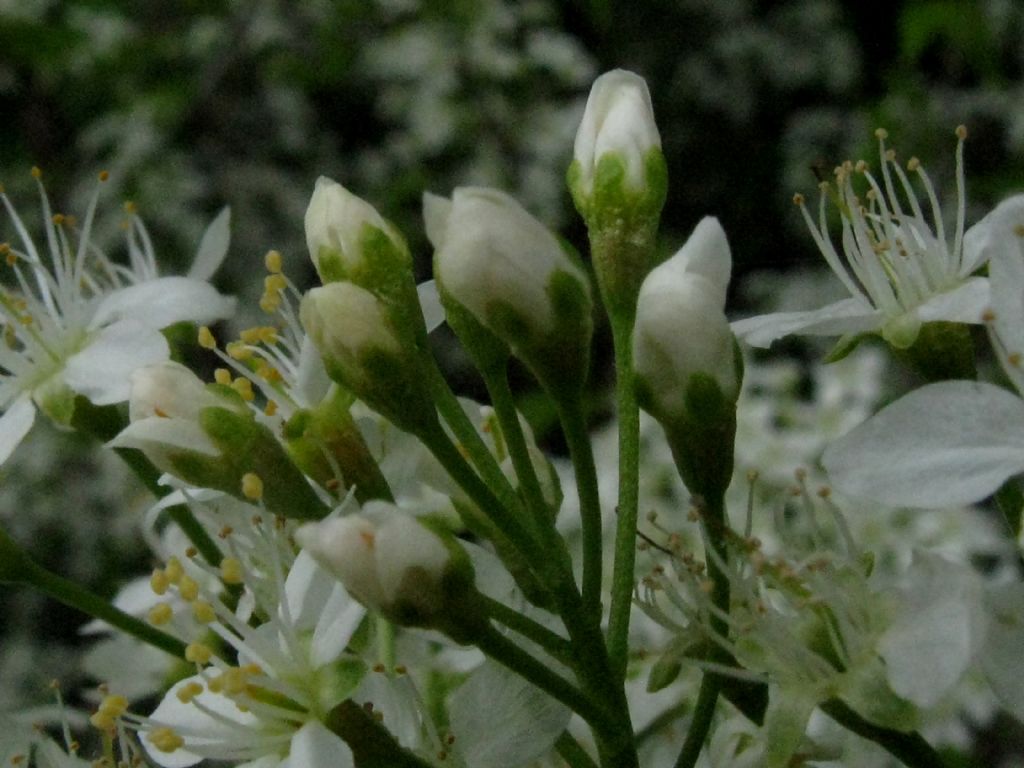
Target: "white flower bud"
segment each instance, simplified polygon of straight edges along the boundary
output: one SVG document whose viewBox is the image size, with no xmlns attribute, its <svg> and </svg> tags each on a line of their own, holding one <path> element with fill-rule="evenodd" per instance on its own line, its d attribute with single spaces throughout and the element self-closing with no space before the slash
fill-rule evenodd
<svg viewBox="0 0 1024 768">
<path fill-rule="evenodd" d="M 442 610 L 444 603 L 442 580 L 451 563 L 451 553 L 440 538 L 414 518 L 387 502 L 371 502 L 364 506 L 364 513 L 304 525 L 296 531 L 295 540 L 325 568 L 340 580 L 349 592 L 367 606 L 386 613 L 398 611 L 401 617 L 428 622 Z"/>
<path fill-rule="evenodd" d="M 625 164 L 627 186 L 635 190 L 646 186 L 646 160 L 650 150 L 661 147 L 660 136 L 654 118 L 650 95 L 645 80 L 634 73 L 619 69 L 600 75 L 593 84 L 574 144 L 574 158 L 579 164 L 581 193 L 588 196 L 592 190 L 597 166 L 602 157 L 610 153 L 617 153 Z"/>
<path fill-rule="evenodd" d="M 344 365 L 359 365 L 358 357 L 368 349 L 374 348 L 396 354 L 401 352 L 401 344 L 392 331 L 382 304 L 372 293 L 352 283 L 337 282 L 311 289 L 303 298 L 300 307 L 301 322 L 329 368 L 332 360 Z"/>
<path fill-rule="evenodd" d="M 381 231 L 394 240 L 401 241 L 389 223 L 368 203 L 350 192 L 342 185 L 322 175 L 317 181 L 305 215 L 305 228 L 308 250 L 321 278 L 325 282 L 341 279 L 343 275 L 359 268 L 364 260 L 364 239 L 367 227 Z"/>
<path fill-rule="evenodd" d="M 462 305 L 482 324 L 514 347 L 523 340 L 510 338 L 498 315 L 511 311 L 522 330 L 534 340 L 556 332 L 556 308 L 551 291 L 552 279 L 560 272 L 578 281 L 589 297 L 589 287 L 582 271 L 569 257 L 553 234 L 509 195 L 491 188 L 457 188 L 449 200 L 428 194 L 424 198 L 424 212 L 428 234 L 436 250 L 436 276 L 444 291 Z"/>
<path fill-rule="evenodd" d="M 641 286 L 633 342 L 635 371 L 653 400 L 652 404 L 660 415 L 675 417 L 684 413 L 687 383 L 694 374 L 707 374 L 715 380 L 726 398 L 735 399 L 738 388 L 732 336 L 724 311 L 725 292 L 731 265 L 731 258 L 725 235 L 716 219 L 706 217 L 680 251 L 649 274 Z"/>
</svg>

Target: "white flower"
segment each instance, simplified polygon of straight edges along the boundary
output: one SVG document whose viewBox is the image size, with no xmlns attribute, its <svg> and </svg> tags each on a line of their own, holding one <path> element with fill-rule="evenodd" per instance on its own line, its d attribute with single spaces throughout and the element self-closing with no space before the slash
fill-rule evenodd
<svg viewBox="0 0 1024 768">
<path fill-rule="evenodd" d="M 825 335 L 879 333 L 896 348 L 912 346 L 923 323 L 937 321 L 978 324 L 989 302 L 989 281 L 972 275 L 990 257 L 989 241 L 993 220 L 988 216 L 964 234 L 965 205 L 963 146 L 966 130 L 960 126 L 956 154 L 957 179 L 956 222 L 952 237 L 947 236 L 937 196 L 928 176 L 916 157 L 907 162 L 907 170 L 918 175 L 928 198 L 922 206 L 907 173 L 885 146 L 886 131 L 877 130 L 881 176 L 877 179 L 865 162 L 846 163 L 836 169 L 836 187 L 823 182 L 817 224 L 799 194 L 794 198 L 822 255 L 851 296 L 814 311 L 778 313 L 739 321 L 732 325 L 736 334 L 754 346 L 768 347 L 775 339 L 794 333 Z M 834 199 L 841 215 L 841 256 L 828 233 L 826 200 Z M 862 198 L 854 188 L 853 178 L 861 175 L 868 186 Z"/>
<path fill-rule="evenodd" d="M 115 264 L 89 240 L 99 192 L 94 193 L 79 232 L 70 217 L 53 213 L 44 189 L 39 182 L 46 249 L 38 247 L 6 194 L 0 195 L 21 245 L 3 244 L 0 248 L 14 274 L 17 290 L 0 289 L 0 319 L 6 343 L 0 353 L 0 463 L 8 457 L 31 428 L 38 407 L 60 425 L 68 425 L 73 414 L 76 393 L 101 406 L 126 400 L 129 392 L 129 374 L 139 366 L 165 360 L 170 352 L 160 329 L 182 320 L 206 321 L 227 316 L 233 311 L 234 301 L 222 296 L 204 280 L 215 270 L 227 247 L 227 212 L 215 219 L 203 240 L 191 276 L 158 278 L 152 249 L 142 223 L 133 218 L 129 236 L 130 267 Z"/>
<path fill-rule="evenodd" d="M 678 416 L 684 412 L 687 383 L 693 374 L 704 373 L 714 378 L 726 398 L 735 398 L 738 389 L 732 335 L 724 313 L 725 296 L 731 271 L 731 255 L 726 237 L 717 219 L 709 217 L 702 220 L 677 254 L 653 270 L 643 282 L 639 295 L 633 341 L 635 367 L 638 379 L 649 389 L 659 414 Z"/>
<path fill-rule="evenodd" d="M 618 69 L 606 73 L 597 78 L 592 87 L 574 145 L 574 160 L 579 164 L 581 192 L 585 196 L 591 194 L 596 170 L 602 158 L 610 154 L 618 155 L 626 169 L 625 183 L 634 190 L 642 188 L 646 184 L 645 162 L 651 149 L 660 149 L 661 143 L 646 82 L 643 78 L 629 71 Z"/>
</svg>

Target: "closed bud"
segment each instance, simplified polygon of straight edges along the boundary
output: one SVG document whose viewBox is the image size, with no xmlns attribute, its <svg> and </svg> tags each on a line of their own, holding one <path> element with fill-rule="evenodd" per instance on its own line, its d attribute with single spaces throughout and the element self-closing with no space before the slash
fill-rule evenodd
<svg viewBox="0 0 1024 768">
<path fill-rule="evenodd" d="M 667 192 L 667 171 L 647 86 L 642 77 L 624 70 L 614 70 L 599 77 L 593 85 L 574 145 L 574 157 L 567 174 L 567 182 L 576 207 L 587 223 L 594 265 L 603 299 L 613 320 L 632 317 L 640 285 L 649 270 L 661 211 Z"/>
<path fill-rule="evenodd" d="M 384 219 L 373 206 L 350 192 L 342 185 L 322 175 L 318 179 L 305 216 L 305 231 L 309 252 L 322 282 L 327 283 L 339 280 L 358 280 L 359 273 L 371 266 L 381 248 L 402 253 L 408 259 L 408 251 L 403 239 L 391 223 Z"/>
<path fill-rule="evenodd" d="M 246 501 L 243 478 L 251 474 L 266 480 L 261 501 L 271 512 L 285 517 L 320 518 L 327 510 L 270 430 L 258 422 L 244 400 L 229 386 L 204 383 L 187 368 L 172 361 L 138 368 L 132 376 L 129 404 L 130 424 L 109 443 L 109 447 L 139 450 L 159 469 L 196 486 L 220 490 Z"/>
<path fill-rule="evenodd" d="M 400 336 L 391 321 L 384 302 L 368 290 L 349 282 L 336 282 L 312 289 L 304 296 L 300 308 L 301 322 L 318 350 L 330 377 L 347 388 L 370 406 L 404 429 L 417 433 L 424 424 L 436 420 L 433 403 L 423 384 L 422 359 L 414 337 Z"/>
<path fill-rule="evenodd" d="M 474 595 L 472 567 L 466 555 L 451 537 L 443 538 L 418 519 L 385 502 L 371 502 L 363 507 L 362 513 L 301 526 L 295 534 L 296 541 L 323 567 L 336 576 L 353 596 L 369 608 L 376 610 L 400 625 L 432 627 L 448 631 L 450 627 L 461 624 L 469 595 Z"/>
<path fill-rule="evenodd" d="M 485 188 L 457 188 L 451 200 L 427 194 L 423 203 L 428 235 L 435 247 L 435 275 L 447 308 L 454 302 L 522 359 L 549 389 L 568 380 L 579 384 L 585 377 L 591 327 L 591 299 L 586 275 L 553 234 L 509 196 L 497 190 Z"/>
<path fill-rule="evenodd" d="M 736 344 L 724 312 L 725 296 L 731 269 L 731 257 L 725 234 L 716 218 L 704 218 L 680 251 L 650 273 L 641 286 L 633 337 L 633 351 L 638 397 L 642 406 L 663 425 L 684 479 L 691 493 L 709 495 L 725 491 L 732 471 L 735 412 L 742 372 Z"/>
</svg>

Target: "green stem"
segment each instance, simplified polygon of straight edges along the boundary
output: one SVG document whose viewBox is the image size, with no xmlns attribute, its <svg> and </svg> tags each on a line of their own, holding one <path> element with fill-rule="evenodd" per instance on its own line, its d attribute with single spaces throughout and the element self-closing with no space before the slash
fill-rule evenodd
<svg viewBox="0 0 1024 768">
<path fill-rule="evenodd" d="M 568 444 L 577 481 L 581 517 L 583 560 L 582 593 L 584 611 L 595 618 L 599 625 L 601 614 L 601 577 L 602 560 L 601 513 L 595 462 L 580 399 L 567 397 L 556 402 L 560 419 Z"/>
<path fill-rule="evenodd" d="M 459 443 L 481 476 L 506 507 L 513 510 L 518 504 L 514 489 L 493 455 L 436 365 L 431 365 L 429 369 L 430 380 L 428 384 L 431 388 L 435 403 L 446 424 L 450 427 Z"/>
<path fill-rule="evenodd" d="M 832 699 L 820 705 L 820 709 L 837 722 L 857 735 L 875 742 L 910 768 L 947 768 L 946 763 L 930 744 L 917 732 L 906 733 L 878 726 L 867 721 L 838 699 Z"/>
<path fill-rule="evenodd" d="M 492 374 L 484 373 L 484 380 L 521 488 L 533 517 L 535 527 L 539 532 L 553 527 L 553 515 L 544 499 L 543 492 L 533 464 L 514 403 L 506 372 L 502 371 Z"/>
<path fill-rule="evenodd" d="M 730 604 L 730 584 L 722 566 L 727 564 L 728 556 L 724 542 L 724 536 L 726 515 L 723 496 L 705 501 L 703 532 L 705 547 L 718 557 L 706 556 L 706 564 L 712 584 L 712 602 L 722 613 L 728 613 Z M 694 768 L 711 726 L 713 716 L 721 688 L 721 678 L 717 674 L 704 672 L 694 714 L 683 747 L 675 764 L 675 768 Z M 728 637 L 728 626 L 722 617 L 716 616 L 711 619 L 711 632 L 721 637 Z M 717 648 L 711 659 L 717 661 L 726 661 L 722 650 Z"/>
<path fill-rule="evenodd" d="M 105 622 L 129 635 L 184 660 L 186 644 L 180 640 L 134 617 L 115 607 L 111 603 L 79 585 L 52 572 L 30 561 L 25 564 L 22 582 L 35 587 L 41 591 L 64 604 Z"/>
<path fill-rule="evenodd" d="M 598 768 L 597 764 L 569 732 L 565 731 L 559 736 L 555 744 L 555 748 L 559 755 L 571 768 Z"/>
<path fill-rule="evenodd" d="M 628 655 L 628 632 L 633 595 L 636 551 L 636 537 L 639 495 L 639 415 L 632 360 L 632 333 L 634 317 L 612 318 L 613 339 L 616 364 L 616 391 L 619 426 L 619 489 L 614 561 L 607 636 L 612 669 L 621 679 L 625 678 Z"/>
<path fill-rule="evenodd" d="M 482 595 L 485 608 L 489 617 L 535 643 L 546 651 L 554 658 L 560 662 L 569 666 L 573 665 L 573 649 L 570 641 L 562 637 L 525 615 L 492 598 Z"/>
</svg>

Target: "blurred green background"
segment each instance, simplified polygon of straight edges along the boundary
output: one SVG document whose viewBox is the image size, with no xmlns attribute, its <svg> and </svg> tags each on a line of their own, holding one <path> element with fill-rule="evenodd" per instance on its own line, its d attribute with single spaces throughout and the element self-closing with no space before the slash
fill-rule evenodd
<svg viewBox="0 0 1024 768">
<path fill-rule="evenodd" d="M 354 0 L 297 2 L 208 0 L 0 0 L 0 181 L 24 217 L 37 218 L 38 206 L 29 168 L 38 165 L 58 210 L 81 213 L 102 168 L 111 171 L 96 236 L 117 254 L 123 201 L 133 200 L 151 231 L 166 272 L 185 269 L 206 223 L 226 203 L 233 209 L 233 242 L 218 284 L 249 301 L 248 317 L 255 318 L 263 254 L 271 247 L 284 252 L 287 271 L 300 287 L 312 284 L 302 229 L 303 213 L 317 175 L 330 175 L 373 203 L 405 232 L 417 257 L 419 277 L 428 275 L 430 257 L 419 212 L 423 189 L 447 195 L 455 185 L 492 185 L 506 189 L 585 252 L 585 233 L 562 181 L 589 86 L 599 72 L 622 66 L 645 76 L 650 88 L 669 166 L 670 190 L 662 227 L 663 251 L 675 250 L 702 215 L 719 216 L 729 236 L 740 280 L 731 314 L 749 313 L 756 304 L 786 304 L 785 281 L 752 279 L 760 269 L 784 273 L 819 267 L 819 258 L 791 201 L 793 191 L 816 195 L 814 169 L 874 153 L 872 128 L 885 125 L 901 156 L 919 155 L 940 187 L 952 191 L 954 126 L 967 124 L 968 223 L 1024 183 L 1024 5 L 1016 0 L 845 3 L 834 0 L 650 0 L 614 3 L 609 0 Z M 67 461 L 57 484 L 39 456 L 84 456 L 73 444 L 43 429 L 2 470 L 0 519 L 45 561 L 109 594 L 127 569 L 141 566 L 132 527 L 113 513 L 124 507 L 119 471 L 94 457 Z M 0 592 L 3 644 L 0 660 L 1 704 L 38 696 L 41 684 L 57 673 L 73 676 L 77 618 L 48 607 L 43 621 L 57 645 L 34 647 L 32 621 L 42 604 L 33 597 Z M 0 241 L 13 235 L 4 221 Z"/>
</svg>

